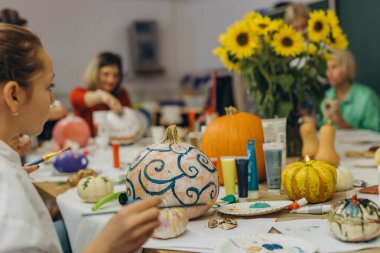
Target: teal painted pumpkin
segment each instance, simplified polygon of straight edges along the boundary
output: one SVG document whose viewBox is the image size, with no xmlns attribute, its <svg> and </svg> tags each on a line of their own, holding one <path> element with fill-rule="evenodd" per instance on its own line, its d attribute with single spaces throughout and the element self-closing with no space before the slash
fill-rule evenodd
<svg viewBox="0 0 380 253">
<path fill-rule="evenodd" d="M 127 180 L 127 195 L 129 199 L 134 198 L 139 198 L 143 199 L 153 195 L 158 195 L 163 196 L 165 205 L 172 206 L 183 206 L 186 210 L 187 215 L 191 219 L 198 217 L 205 213 L 210 207 L 210 202 L 216 201 L 219 191 L 219 180 L 217 170 L 209 158 L 197 148 L 193 146 L 179 141 L 177 130 L 175 126 L 170 126 L 167 130 L 163 141 L 149 146 L 139 153 L 131 165 Z"/>
</svg>

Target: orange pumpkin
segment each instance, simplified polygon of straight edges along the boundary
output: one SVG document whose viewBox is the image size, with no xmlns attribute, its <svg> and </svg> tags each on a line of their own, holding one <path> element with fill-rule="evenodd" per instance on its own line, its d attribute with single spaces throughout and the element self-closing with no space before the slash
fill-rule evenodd
<svg viewBox="0 0 380 253">
<path fill-rule="evenodd" d="M 190 219 L 198 217 L 205 213 L 210 207 L 210 202 L 216 201 L 219 191 L 218 173 L 215 167 L 209 158 L 197 148 L 191 145 L 180 142 L 177 130 L 175 126 L 169 126 L 163 141 L 149 146 L 140 152 L 131 165 L 127 180 L 126 191 L 128 198 L 139 198 L 143 199 L 153 195 L 158 195 L 163 197 L 166 205 L 171 206 L 180 206 L 184 208 L 187 214 Z"/>
<path fill-rule="evenodd" d="M 259 179 L 262 180 L 266 177 L 265 172 L 264 155 L 263 150 L 264 136 L 261 118 L 255 115 L 243 112 L 238 113 L 236 108 L 230 107 L 226 109 L 226 115 L 218 118 L 208 125 L 202 139 L 201 146 L 201 150 L 209 157 L 214 157 L 218 158 L 217 168 L 221 184 L 223 184 L 223 177 L 220 159 L 221 156 L 247 156 L 247 145 L 248 139 L 255 139 L 255 149 Z"/>
</svg>

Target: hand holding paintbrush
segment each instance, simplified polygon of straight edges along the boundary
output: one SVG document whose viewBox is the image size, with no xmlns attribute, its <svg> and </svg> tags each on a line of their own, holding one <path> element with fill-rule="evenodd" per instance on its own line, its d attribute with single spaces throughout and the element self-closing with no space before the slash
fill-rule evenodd
<svg viewBox="0 0 380 253">
<path fill-rule="evenodd" d="M 71 150 L 71 147 L 67 147 L 67 148 L 60 150 L 59 151 L 47 154 L 38 159 L 31 162 L 25 164 L 24 166 L 29 166 L 36 165 L 49 160 L 51 158 L 61 153 L 66 151 Z"/>
</svg>

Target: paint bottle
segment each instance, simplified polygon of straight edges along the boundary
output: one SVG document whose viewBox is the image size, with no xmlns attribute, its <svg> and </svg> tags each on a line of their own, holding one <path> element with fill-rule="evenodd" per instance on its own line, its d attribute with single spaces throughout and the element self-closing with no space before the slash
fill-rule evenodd
<svg viewBox="0 0 380 253">
<path fill-rule="evenodd" d="M 239 202 L 246 202 L 248 199 L 248 157 L 235 157 L 235 161 L 237 174 L 238 184 L 238 190 Z"/>
<path fill-rule="evenodd" d="M 255 149 L 255 140 L 253 139 L 248 139 L 247 151 L 248 157 L 248 198 L 251 199 L 258 199 L 259 197 L 259 180 L 258 176 L 257 165 Z"/>
<path fill-rule="evenodd" d="M 265 161 L 265 167 L 266 171 L 267 181 L 268 190 L 271 190 L 280 191 L 281 187 L 281 181 L 282 159 L 282 155 L 283 143 L 264 143 L 263 146 Z"/>
<path fill-rule="evenodd" d="M 117 142 L 112 142 L 113 161 L 113 165 L 115 169 L 120 169 L 120 163 L 119 150 L 120 144 Z"/>
<path fill-rule="evenodd" d="M 236 191 L 235 190 L 236 172 L 235 159 L 233 156 L 222 156 L 221 159 L 221 163 L 223 175 L 225 192 L 226 195 L 235 195 Z"/>
</svg>

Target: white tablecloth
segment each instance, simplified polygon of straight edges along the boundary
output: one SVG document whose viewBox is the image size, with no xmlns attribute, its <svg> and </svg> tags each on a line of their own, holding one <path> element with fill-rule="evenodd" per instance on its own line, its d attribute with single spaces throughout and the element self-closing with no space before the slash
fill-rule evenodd
<svg viewBox="0 0 380 253">
<path fill-rule="evenodd" d="M 354 243 L 347 243 L 343 242 L 336 238 L 334 234 L 330 231 L 329 226 L 329 221 L 325 219 L 300 219 L 302 220 L 297 220 L 277 222 L 274 224 L 275 229 L 284 234 L 295 237 L 304 239 L 308 241 L 312 241 L 318 248 L 318 252 L 334 252 L 351 251 L 370 248 L 376 248 L 380 247 L 380 237 L 377 238 L 368 242 Z"/>
<path fill-rule="evenodd" d="M 186 232 L 178 238 L 166 240 L 151 239 L 145 243 L 144 248 L 151 248 L 168 249 L 198 252 L 212 252 L 215 246 L 219 241 L 227 239 L 233 236 L 257 232 L 267 233 L 274 224 L 275 218 L 262 219 L 247 219 L 238 221 L 238 227 L 232 230 L 226 231 L 220 228 L 210 229 L 207 226 L 207 221 L 212 213 L 211 210 L 208 214 L 200 218 L 189 222 Z M 100 214 L 90 215 L 92 204 L 84 203 L 78 196 L 76 189 L 72 189 L 58 196 L 57 201 L 59 207 L 64 218 L 73 252 L 78 252 L 98 234 L 113 214 Z M 122 207 L 115 201 L 102 210 L 106 211 L 110 210 L 115 212 Z M 124 190 L 124 186 L 119 185 L 115 187 L 115 191 L 120 191 Z M 222 187 L 220 196 L 224 196 L 224 190 Z"/>
<path fill-rule="evenodd" d="M 186 233 L 182 236 L 176 239 L 166 240 L 159 240 L 151 239 L 143 247 L 151 248 L 184 250 L 198 252 L 211 252 L 216 243 L 229 237 L 241 234 L 260 232 L 268 232 L 270 228 L 274 225 L 274 219 L 253 219 L 239 220 L 239 227 L 231 231 L 211 230 L 206 227 L 206 223 L 209 216 L 205 216 L 200 219 L 190 222 Z M 113 214 L 86 215 L 92 205 L 83 203 L 76 194 L 76 189 L 67 191 L 67 192 L 57 197 L 57 202 L 65 221 L 73 251 L 77 252 L 96 236 Z M 368 131 L 358 130 L 341 130 L 337 132 L 335 145 L 338 153 L 341 158 L 341 165 L 352 170 L 355 179 L 360 179 L 365 181 L 369 185 L 377 184 L 377 174 L 374 159 L 370 158 L 346 158 L 344 153 L 348 150 L 365 151 L 371 146 L 380 145 L 380 134 Z M 118 173 L 113 172 L 111 149 L 108 150 L 99 150 L 90 157 L 90 167 L 105 173 L 109 173 L 118 178 Z M 126 163 L 131 162 L 144 145 L 125 146 L 121 150 L 121 162 Z M 378 195 L 361 195 L 359 196 L 369 198 L 378 202 Z M 47 180 L 37 174 L 32 174 L 36 181 Z M 117 186 L 115 191 L 123 190 L 123 186 Z M 225 196 L 222 192 L 219 196 Z"/>
</svg>

